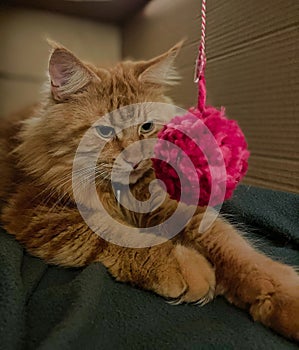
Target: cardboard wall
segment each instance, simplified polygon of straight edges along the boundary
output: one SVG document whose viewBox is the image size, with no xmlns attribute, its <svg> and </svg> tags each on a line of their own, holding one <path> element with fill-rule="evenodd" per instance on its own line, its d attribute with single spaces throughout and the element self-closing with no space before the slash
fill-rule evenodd
<svg viewBox="0 0 299 350">
<path fill-rule="evenodd" d="M 208 102 L 216 106 L 226 105 L 227 114 L 233 119 L 237 119 L 247 138 L 251 152 L 248 174 L 244 182 L 269 188 L 299 192 L 299 26 L 299 0 L 248 0 L 207 0 L 207 51 L 208 61 L 206 73 L 208 93 Z M 187 108 L 196 102 L 196 87 L 193 82 L 194 65 L 200 33 L 200 0 L 153 0 L 142 12 L 126 23 L 123 34 L 123 53 L 125 57 L 149 58 L 164 51 L 182 38 L 187 37 L 186 43 L 177 62 L 182 78 L 182 84 L 171 91 L 171 95 L 177 104 Z"/>
<path fill-rule="evenodd" d="M 82 59 L 105 65 L 117 62 L 121 57 L 121 38 L 120 29 L 116 26 L 73 17 L 50 13 L 44 11 L 16 9 L 1 9 L 0 16 L 1 50 L 0 63 L 0 116 L 15 111 L 22 107 L 37 101 L 42 84 L 47 78 L 46 74 L 50 47 L 45 40 L 46 36 L 60 42 L 71 50 Z"/>
<path fill-rule="evenodd" d="M 216 106 L 226 105 L 227 114 L 238 121 L 246 135 L 251 153 L 249 172 L 244 182 L 270 188 L 299 192 L 299 57 L 299 0 L 293 0 L 216 0 L 207 0 L 207 48 L 208 62 L 206 74 L 208 91 L 208 102 Z M 165 51 L 178 41 L 187 37 L 185 45 L 177 61 L 178 68 L 182 76 L 182 84 L 169 92 L 176 103 L 184 108 L 195 104 L 197 91 L 193 81 L 193 72 L 200 32 L 200 0 L 152 0 L 145 9 L 128 21 L 121 32 L 118 26 L 41 11 L 18 9 L 1 9 L 0 15 L 1 52 L 0 59 L 0 115 L 6 114 L 38 100 L 40 89 L 46 77 L 49 48 L 44 39 L 47 36 L 59 41 L 72 50 L 81 58 L 105 65 L 114 63 L 124 56 L 138 59 L 152 57 Z"/>
</svg>

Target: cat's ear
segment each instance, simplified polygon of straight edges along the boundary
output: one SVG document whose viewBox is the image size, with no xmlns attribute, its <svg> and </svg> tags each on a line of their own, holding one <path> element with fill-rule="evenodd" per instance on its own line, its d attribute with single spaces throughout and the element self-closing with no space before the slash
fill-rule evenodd
<svg viewBox="0 0 299 350">
<path fill-rule="evenodd" d="M 169 86 L 177 84 L 180 78 L 174 66 L 175 60 L 184 42 L 182 41 L 178 43 L 165 53 L 148 61 L 138 63 L 136 69 L 138 76 L 139 81 L 151 83 L 161 85 Z"/>
<path fill-rule="evenodd" d="M 49 74 L 51 86 L 51 90 L 53 98 L 58 101 L 61 101 L 76 93 L 90 83 L 92 79 L 100 79 L 92 71 L 71 52 L 62 46 L 49 40 L 48 41 L 52 47 L 52 51 L 49 60 Z"/>
</svg>

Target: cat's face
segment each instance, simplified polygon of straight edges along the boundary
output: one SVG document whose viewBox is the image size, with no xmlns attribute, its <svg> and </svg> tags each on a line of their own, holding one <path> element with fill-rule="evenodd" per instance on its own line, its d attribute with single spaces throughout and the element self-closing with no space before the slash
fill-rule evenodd
<svg viewBox="0 0 299 350">
<path fill-rule="evenodd" d="M 97 176 L 99 181 L 109 181 L 113 165 L 116 176 L 113 180 L 122 183 L 130 172 L 130 183 L 135 183 L 151 166 L 147 149 L 140 146 L 136 148 L 128 147 L 135 142 L 154 137 L 165 122 L 170 119 L 171 115 L 159 114 L 153 106 L 155 102 L 169 103 L 170 99 L 164 95 L 165 89 L 176 82 L 178 78 L 173 69 L 174 60 L 182 44 L 178 44 L 167 52 L 149 61 L 133 62 L 129 61 L 120 63 L 110 69 L 99 68 L 81 61 L 65 48 L 55 45 L 49 61 L 49 73 L 51 84 L 51 93 L 36 117 L 28 121 L 23 133 L 23 144 L 20 149 L 28 160 L 26 167 L 48 181 L 55 181 L 62 186 L 62 178 L 66 178 L 72 169 L 73 161 L 77 148 L 85 132 L 92 127 L 93 131 L 84 152 L 94 153 L 101 149 L 97 165 Z M 28 150 L 29 146 L 32 157 L 28 158 Z M 140 103 L 145 102 L 146 106 L 140 107 Z M 82 163 L 82 172 L 86 170 Z"/>
<path fill-rule="evenodd" d="M 93 126 L 94 130 L 95 140 L 91 143 L 96 147 L 95 152 L 97 152 L 99 144 L 101 149 L 98 156 L 97 168 L 98 180 L 112 179 L 113 176 L 113 181 L 123 184 L 134 183 L 138 180 L 151 168 L 152 164 L 150 159 L 152 155 L 151 150 L 143 141 L 155 137 L 163 124 L 162 115 L 158 119 L 156 109 L 149 103 L 143 104 L 139 103 L 120 108 L 99 119 Z"/>
</svg>

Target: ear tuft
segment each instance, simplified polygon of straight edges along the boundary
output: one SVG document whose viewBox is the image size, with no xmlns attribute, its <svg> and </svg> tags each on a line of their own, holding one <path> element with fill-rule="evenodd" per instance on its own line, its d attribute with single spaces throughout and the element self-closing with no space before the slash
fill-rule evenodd
<svg viewBox="0 0 299 350">
<path fill-rule="evenodd" d="M 150 83 L 167 86 L 171 86 L 176 84 L 179 82 L 180 78 L 174 66 L 175 60 L 183 44 L 183 40 L 174 46 L 167 52 L 149 61 L 144 62 L 140 62 L 137 67 L 137 70 L 139 74 L 138 78 L 140 81 Z"/>
<path fill-rule="evenodd" d="M 91 70 L 72 53 L 68 50 L 55 42 L 47 40 L 51 46 L 52 46 L 53 50 L 50 56 L 49 63 L 49 74 L 51 82 L 51 91 L 54 99 L 60 101 L 65 99 L 72 94 L 74 94 L 87 85 L 92 79 L 95 75 Z"/>
<path fill-rule="evenodd" d="M 53 40 L 48 37 L 45 38 L 45 39 L 50 47 L 51 47 L 52 51 L 53 51 L 58 48 L 64 48 L 62 44 L 58 43 L 58 42 Z"/>
</svg>

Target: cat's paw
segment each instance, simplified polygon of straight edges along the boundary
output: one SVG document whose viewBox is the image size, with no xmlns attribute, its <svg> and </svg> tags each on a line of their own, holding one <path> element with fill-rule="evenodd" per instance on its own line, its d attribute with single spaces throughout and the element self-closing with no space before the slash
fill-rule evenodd
<svg viewBox="0 0 299 350">
<path fill-rule="evenodd" d="M 191 302 L 203 305 L 213 299 L 215 290 L 215 272 L 206 258 L 194 250 L 177 244 L 173 252 L 181 272 L 172 278 L 172 282 L 169 286 L 172 301 L 169 302 L 172 304 L 179 304 L 185 302 Z"/>
<path fill-rule="evenodd" d="M 281 334 L 287 337 L 295 340 L 299 343 L 299 277 L 291 268 L 284 266 L 278 274 L 271 284 L 273 285 L 267 292 L 260 295 L 256 300 L 256 302 L 251 305 L 250 312 L 254 319 L 254 320 L 259 321 Z"/>
</svg>

